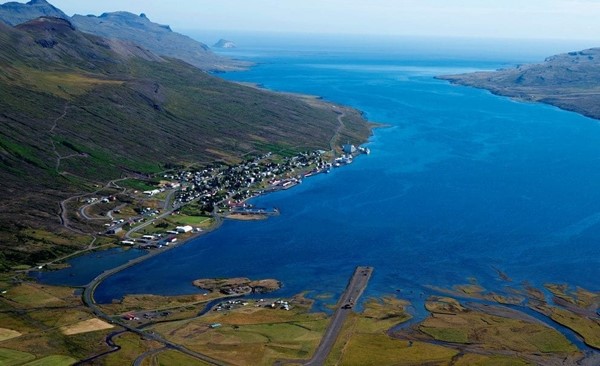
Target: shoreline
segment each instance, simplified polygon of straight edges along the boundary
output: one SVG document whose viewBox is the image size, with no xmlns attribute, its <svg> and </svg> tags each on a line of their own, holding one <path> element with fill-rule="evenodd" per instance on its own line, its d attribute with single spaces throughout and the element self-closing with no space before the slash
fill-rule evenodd
<svg viewBox="0 0 600 366">
<path fill-rule="evenodd" d="M 468 81 L 466 78 L 462 78 L 462 74 L 456 75 L 440 75 L 434 76 L 435 79 L 445 81 L 452 85 L 472 88 L 486 91 L 496 96 L 510 99 L 517 102 L 523 103 L 540 104 L 558 109 L 564 112 L 575 113 L 583 117 L 591 119 L 597 122 L 600 121 L 600 114 L 595 114 L 577 106 L 561 105 L 560 103 L 552 102 L 552 97 L 541 97 L 537 98 L 533 95 L 526 95 L 522 92 L 516 90 L 506 89 L 491 85 L 486 85 L 475 82 Z"/>
<path fill-rule="evenodd" d="M 344 127 L 341 121 L 347 115 L 342 111 L 356 111 L 364 121 L 365 125 L 369 132 L 369 134 L 364 140 L 360 142 L 359 146 L 369 142 L 376 129 L 386 127 L 386 124 L 379 123 L 368 120 L 365 112 L 354 107 L 337 103 L 327 100 L 322 96 L 281 91 L 269 89 L 258 83 L 245 82 L 223 79 L 218 75 L 233 72 L 246 72 L 258 64 L 251 61 L 246 61 L 250 63 L 245 69 L 213 72 L 213 76 L 217 77 L 224 81 L 256 89 L 275 94 L 286 96 L 300 100 L 308 104 L 314 103 L 323 107 L 330 108 L 335 111 L 341 111 L 337 118 L 341 125 L 333 134 L 329 153 L 333 154 L 334 159 L 341 150 L 341 146 L 335 145 L 331 144 L 333 140 L 339 139 L 339 134 L 341 127 Z M 197 233 L 181 241 L 162 248 L 152 250 L 148 253 L 136 258 L 150 258 L 148 255 L 158 251 L 160 253 L 183 245 L 205 234 L 219 229 L 222 225 L 224 219 L 240 221 L 260 221 L 268 219 L 270 215 L 260 215 L 260 217 L 251 217 L 245 218 L 237 217 L 231 217 L 231 212 L 229 216 L 224 216 L 217 214 L 211 215 L 215 220 L 214 225 Z M 65 268 L 51 269 L 55 272 L 70 267 L 68 263 L 72 259 L 90 255 L 96 252 L 123 247 L 117 244 L 106 244 L 105 246 L 92 248 L 88 250 L 73 253 L 66 257 L 53 260 L 47 263 L 55 263 L 58 265 L 65 265 Z M 298 185 L 295 184 L 285 188 L 275 187 L 271 187 L 259 194 L 247 198 L 241 201 L 246 202 L 250 200 L 267 194 L 290 189 Z M 43 269 L 37 266 L 25 270 L 17 271 L 26 273 L 28 277 L 37 280 L 28 275 L 32 272 L 41 272 L 42 269 L 51 270 L 47 268 L 47 264 L 43 264 Z M 303 179 L 317 174 L 307 175 L 302 174 Z M 362 154 L 358 153 L 352 157 L 355 157 Z M 129 230 L 126 237 L 127 239 L 130 232 Z M 137 248 L 141 250 L 146 250 L 148 249 Z M 135 263 L 140 263 L 144 260 L 137 262 Z M 109 268 L 103 272 L 109 271 Z"/>
</svg>

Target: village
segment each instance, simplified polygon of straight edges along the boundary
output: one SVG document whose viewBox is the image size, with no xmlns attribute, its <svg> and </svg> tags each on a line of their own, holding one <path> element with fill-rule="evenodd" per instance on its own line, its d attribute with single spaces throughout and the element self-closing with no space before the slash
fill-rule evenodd
<svg viewBox="0 0 600 366">
<path fill-rule="evenodd" d="M 223 163 L 215 163 L 199 169 L 184 169 L 163 174 L 159 183 L 143 191 L 133 190 L 129 195 L 132 201 L 128 206 L 138 206 L 133 216 L 127 216 L 126 204 L 119 205 L 103 214 L 112 221 L 104 225 L 106 228 L 103 234 L 120 238 L 120 244 L 145 249 L 156 249 L 180 242 L 206 229 L 200 222 L 220 221 L 224 218 L 239 218 L 251 217 L 260 219 L 280 214 L 277 208 L 256 207 L 247 203 L 247 199 L 271 192 L 288 189 L 302 183 L 303 179 L 317 174 L 328 173 L 334 168 L 351 163 L 356 155 L 370 153 L 367 148 L 347 144 L 342 146 L 342 155 L 336 158 L 329 152 L 318 150 L 285 157 L 270 153 L 251 158 L 236 165 L 230 165 Z M 89 197 L 84 200 L 85 205 L 79 209 L 81 215 L 88 219 L 85 208 L 101 204 L 110 205 L 115 200 L 115 196 L 107 197 Z M 162 201 L 161 207 L 148 204 L 148 201 Z M 181 220 L 187 223 L 178 225 Z"/>
</svg>

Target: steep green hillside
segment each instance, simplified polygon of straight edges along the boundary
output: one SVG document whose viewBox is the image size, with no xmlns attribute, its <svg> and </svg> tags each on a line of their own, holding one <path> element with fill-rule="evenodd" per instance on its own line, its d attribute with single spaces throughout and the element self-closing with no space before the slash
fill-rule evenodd
<svg viewBox="0 0 600 366">
<path fill-rule="evenodd" d="M 235 162 L 245 155 L 275 149 L 292 153 L 308 149 L 328 149 L 330 140 L 339 126 L 336 112 L 328 105 L 311 103 L 295 97 L 275 94 L 221 80 L 179 60 L 163 58 L 130 43 L 104 39 L 75 30 L 68 21 L 55 18 L 41 18 L 15 27 L 0 26 L 0 173 L 4 188 L 0 193 L 2 203 L 0 245 L 7 262 L 35 261 L 32 251 L 44 257 L 73 248 L 49 248 L 49 242 L 22 234 L 32 227 L 42 227 L 54 231 L 60 230 L 59 201 L 119 177 L 125 172 L 152 173 L 162 171 L 168 166 L 204 163 L 220 160 Z M 348 114 L 339 138 L 356 142 L 363 141 L 371 133 L 368 125 L 356 111 Z"/>
</svg>

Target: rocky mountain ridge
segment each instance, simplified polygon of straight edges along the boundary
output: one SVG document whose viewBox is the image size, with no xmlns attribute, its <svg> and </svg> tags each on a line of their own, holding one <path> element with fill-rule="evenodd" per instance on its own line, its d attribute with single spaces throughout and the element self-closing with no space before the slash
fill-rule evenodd
<svg viewBox="0 0 600 366">
<path fill-rule="evenodd" d="M 0 4 L 0 21 L 12 26 L 14 26 L 42 16 L 47 16 L 61 18 L 69 20 L 69 17 L 64 12 L 48 3 L 46 0 L 32 0 L 27 3 L 9 2 L 4 4 Z"/>
<path fill-rule="evenodd" d="M 0 21 L 13 26 L 44 16 L 66 19 L 70 21 L 74 27 L 84 32 L 110 39 L 133 42 L 157 55 L 177 58 L 206 71 L 215 71 L 219 72 L 240 70 L 249 67 L 250 63 L 230 59 L 214 54 L 207 45 L 192 39 L 189 37 L 173 31 L 168 25 L 163 25 L 151 22 L 145 14 L 136 15 L 128 12 L 120 12 L 104 13 L 100 16 L 88 15 L 75 15 L 71 18 L 45 0 L 32 0 L 27 3 L 10 2 L 0 5 Z"/>
</svg>

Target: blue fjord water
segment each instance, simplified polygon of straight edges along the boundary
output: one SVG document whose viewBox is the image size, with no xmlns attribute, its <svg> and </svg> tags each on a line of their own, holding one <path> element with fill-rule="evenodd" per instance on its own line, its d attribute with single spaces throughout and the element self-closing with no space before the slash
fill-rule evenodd
<svg viewBox="0 0 600 366">
<path fill-rule="evenodd" d="M 110 277 L 97 289 L 96 300 L 105 303 L 129 293 L 177 294 L 198 292 L 190 283 L 196 278 L 244 276 L 254 278 L 277 278 L 286 285 L 277 295 L 288 296 L 310 289 L 313 294 L 332 293 L 337 298 L 356 264 L 375 266 L 375 273 L 365 295 L 372 296 L 395 293 L 414 302 L 418 313 L 424 294 L 432 293 L 426 285 L 447 286 L 466 283 L 474 277 L 486 289 L 501 291 L 507 283 L 498 278 L 497 268 L 512 278 L 514 284 L 526 282 L 539 286 L 549 282 L 566 283 L 600 291 L 600 259 L 598 245 L 600 230 L 600 122 L 542 104 L 521 103 L 480 90 L 453 85 L 434 79 L 435 75 L 496 68 L 533 59 L 541 55 L 512 55 L 463 59 L 456 55 L 424 57 L 405 51 L 314 51 L 253 47 L 228 51 L 229 55 L 259 62 L 250 71 L 222 75 L 226 79 L 257 83 L 271 89 L 319 95 L 328 100 L 358 108 L 371 120 L 388 125 L 377 130 L 368 143 L 372 155 L 359 157 L 353 164 L 309 179 L 293 189 L 257 198 L 252 202 L 260 206 L 280 208 L 281 215 L 262 222 L 227 222 L 218 230 Z M 39 274 L 42 281 L 49 283 L 85 284 L 102 270 L 89 265 L 99 261 L 92 255 L 77 259 L 70 270 Z M 107 267 L 140 254 L 131 251 L 127 258 L 112 255 L 103 263 Z"/>
</svg>

